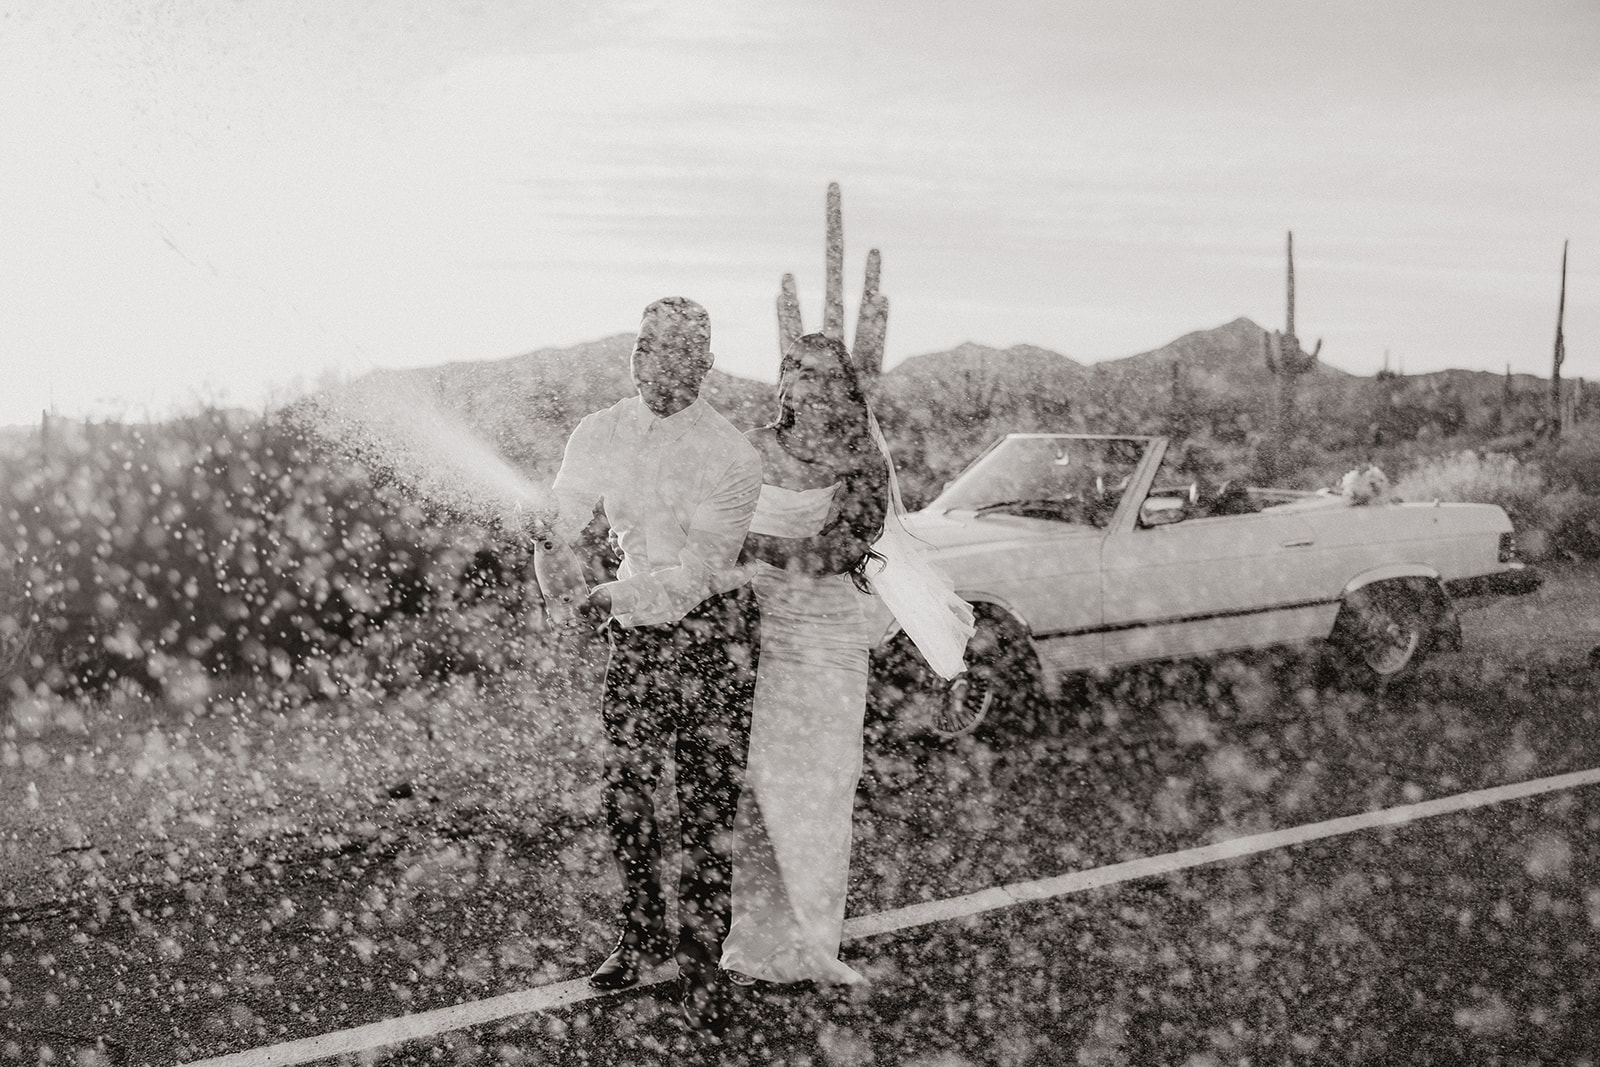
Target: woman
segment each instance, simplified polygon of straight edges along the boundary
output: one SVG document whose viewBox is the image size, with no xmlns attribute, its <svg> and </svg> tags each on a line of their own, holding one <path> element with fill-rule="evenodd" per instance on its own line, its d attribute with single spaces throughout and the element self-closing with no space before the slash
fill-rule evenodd
<svg viewBox="0 0 1600 1067">
<path fill-rule="evenodd" d="M 733 918 L 721 965 L 737 981 L 856 983 L 863 977 L 837 958 L 844 918 L 854 797 L 860 774 L 870 643 L 876 635 L 868 622 L 869 576 L 882 572 L 883 558 L 873 549 L 888 525 L 898 530 L 892 467 L 844 344 L 823 334 L 808 334 L 793 342 L 781 365 L 777 419 L 747 435 L 763 458 L 763 486 L 745 549 L 761 614 L 760 650 L 746 777 L 734 847 Z"/>
</svg>

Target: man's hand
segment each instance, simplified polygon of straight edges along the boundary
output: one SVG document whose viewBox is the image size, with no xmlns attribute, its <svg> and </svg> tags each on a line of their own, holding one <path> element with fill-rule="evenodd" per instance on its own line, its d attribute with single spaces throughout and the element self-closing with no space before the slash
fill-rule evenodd
<svg viewBox="0 0 1600 1067">
<path fill-rule="evenodd" d="M 556 512 L 549 510 L 523 512 L 520 517 L 518 533 L 530 543 L 555 539 L 554 527 Z"/>
<path fill-rule="evenodd" d="M 584 621 L 597 628 L 602 625 L 612 616 L 612 601 L 609 591 L 600 586 L 590 590 L 587 597 L 577 605 L 578 614 Z"/>
</svg>

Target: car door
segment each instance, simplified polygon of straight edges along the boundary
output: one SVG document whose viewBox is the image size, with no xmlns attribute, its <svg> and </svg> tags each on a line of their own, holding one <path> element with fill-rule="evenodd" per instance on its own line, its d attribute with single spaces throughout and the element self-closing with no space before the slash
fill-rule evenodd
<svg viewBox="0 0 1600 1067">
<path fill-rule="evenodd" d="M 1102 545 L 1103 656 L 1109 665 L 1264 646 L 1326 635 L 1338 602 L 1316 585 L 1316 568 L 1309 565 L 1317 549 L 1312 527 L 1293 515 L 1268 513 L 1186 519 L 1166 525 L 1146 527 L 1133 522 L 1108 534 Z"/>
<path fill-rule="evenodd" d="M 1019 515 L 994 513 L 977 516 L 965 511 L 950 515 L 919 513 L 906 520 L 913 536 L 936 549 L 934 560 L 951 578 L 959 595 L 1023 625 L 1035 642 L 1044 667 L 1051 673 L 1083 669 L 1097 665 L 1100 651 L 1100 529 Z"/>
<path fill-rule="evenodd" d="M 1100 663 L 1100 542 L 1119 490 L 1149 448 L 1150 438 L 1048 433 L 1007 434 L 970 465 L 925 508 L 907 520 L 912 532 L 937 550 L 937 562 L 949 572 L 959 593 L 974 604 L 988 605 L 985 614 L 1022 624 L 1031 638 L 1049 688 L 1061 674 L 1094 667 Z"/>
<path fill-rule="evenodd" d="M 1102 532 L 1091 527 L 1043 523 L 1036 540 L 1014 543 L 1009 550 L 989 557 L 989 581 L 985 583 L 1030 630 L 1041 665 L 1052 676 L 1094 668 L 1102 661 L 1101 583 L 1098 569 Z"/>
</svg>

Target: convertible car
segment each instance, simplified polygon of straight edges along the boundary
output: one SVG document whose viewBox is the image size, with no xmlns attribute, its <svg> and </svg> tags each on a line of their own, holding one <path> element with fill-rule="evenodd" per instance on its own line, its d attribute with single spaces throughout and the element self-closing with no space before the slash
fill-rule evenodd
<svg viewBox="0 0 1600 1067">
<path fill-rule="evenodd" d="M 1032 433 L 1009 435 L 994 444 L 907 523 L 976 610 L 978 630 L 968 647 L 968 671 L 949 684 L 916 669 L 903 635 L 885 642 L 875 667 L 877 712 L 914 716 L 945 737 L 965 733 L 1029 697 L 1055 698 L 1073 673 L 1284 644 L 1323 641 L 1348 679 L 1367 687 L 1382 687 L 1411 671 L 1432 648 L 1459 649 L 1461 628 L 1452 602 L 1461 597 L 1529 592 L 1539 585 L 1539 574 L 1517 560 L 1512 525 L 1500 507 L 1479 504 L 1358 502 L 1349 495 L 1204 484 L 1182 474 L 1163 437 Z"/>
</svg>

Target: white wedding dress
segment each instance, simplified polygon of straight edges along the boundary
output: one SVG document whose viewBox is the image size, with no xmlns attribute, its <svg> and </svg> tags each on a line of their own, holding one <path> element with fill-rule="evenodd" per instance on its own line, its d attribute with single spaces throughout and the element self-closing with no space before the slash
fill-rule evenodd
<svg viewBox="0 0 1600 1067">
<path fill-rule="evenodd" d="M 760 648 L 746 774 L 735 830 L 732 921 L 720 966 L 771 982 L 857 983 L 865 979 L 837 958 L 845 911 L 855 794 L 861 771 L 870 646 L 891 621 L 898 622 L 937 673 L 948 679 L 963 670 L 965 646 L 973 631 L 973 612 L 901 522 L 904 511 L 889 450 L 871 414 L 870 427 L 889 470 L 889 498 L 884 530 L 865 569 L 873 595 L 861 593 L 850 574 L 813 577 L 759 562 L 751 578 L 760 610 Z M 826 525 L 838 484 L 801 492 L 763 483 L 751 532 L 786 538 L 814 537 Z"/>
<path fill-rule="evenodd" d="M 837 959 L 845 911 L 854 800 L 861 769 L 870 636 L 860 594 L 849 574 L 814 577 L 758 563 L 752 581 L 761 611 L 760 650 L 745 783 L 735 830 L 732 924 L 724 945 L 721 967 L 772 982 L 816 981 L 833 984 L 860 983 L 862 976 Z M 802 492 L 764 484 L 752 531 L 782 537 L 811 537 L 823 526 L 837 485 Z"/>
</svg>

